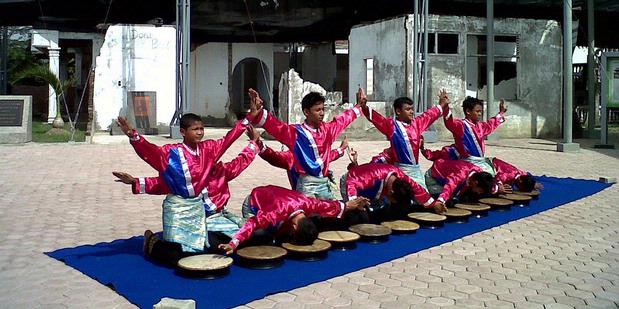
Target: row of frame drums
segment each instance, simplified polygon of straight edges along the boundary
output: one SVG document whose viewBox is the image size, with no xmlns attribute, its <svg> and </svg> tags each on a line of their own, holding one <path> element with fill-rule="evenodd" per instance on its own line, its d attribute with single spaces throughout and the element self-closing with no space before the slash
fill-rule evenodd
<svg viewBox="0 0 619 309">
<path fill-rule="evenodd" d="M 531 192 L 520 192 L 501 195 L 495 198 L 481 198 L 478 203 L 462 204 L 456 204 L 454 208 L 449 208 L 445 214 L 437 214 L 426 212 L 415 212 L 407 214 L 410 221 L 405 220 L 385 221 L 379 225 L 373 224 L 360 224 L 351 226 L 348 231 L 327 231 L 319 233 L 318 238 L 311 245 L 301 246 L 289 243 L 284 243 L 280 246 L 254 246 L 242 248 L 237 251 L 238 262 L 241 266 L 256 269 L 267 269 L 280 266 L 284 261 L 285 257 L 293 259 L 308 261 L 315 261 L 327 258 L 328 250 L 350 250 L 356 248 L 357 240 L 369 243 L 380 243 L 388 241 L 391 234 L 398 234 L 413 233 L 422 227 L 432 229 L 440 228 L 445 222 L 460 223 L 467 222 L 470 216 L 478 218 L 487 216 L 490 210 L 507 211 L 513 206 L 520 207 L 526 207 L 531 199 L 537 199 L 540 194 L 538 190 Z M 178 268 L 182 275 L 201 278 L 218 278 L 227 274 L 233 262 L 233 258 L 215 254 L 202 254 L 181 259 L 178 263 Z"/>
</svg>

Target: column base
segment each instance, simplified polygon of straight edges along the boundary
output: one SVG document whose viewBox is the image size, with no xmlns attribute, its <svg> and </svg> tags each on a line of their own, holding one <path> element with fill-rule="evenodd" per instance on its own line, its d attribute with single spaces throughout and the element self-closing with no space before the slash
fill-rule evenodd
<svg viewBox="0 0 619 309">
<path fill-rule="evenodd" d="M 557 152 L 576 152 L 580 150 L 580 145 L 577 143 L 569 143 L 559 142 L 561 143 L 557 143 Z"/>
</svg>

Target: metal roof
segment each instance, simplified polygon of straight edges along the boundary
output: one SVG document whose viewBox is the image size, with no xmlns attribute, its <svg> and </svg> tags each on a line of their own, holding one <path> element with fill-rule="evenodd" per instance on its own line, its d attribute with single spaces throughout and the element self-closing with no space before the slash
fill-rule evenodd
<svg viewBox="0 0 619 309">
<path fill-rule="evenodd" d="M 219 41 L 250 42 L 254 40 L 248 15 L 252 18 L 257 41 L 271 42 L 303 42 L 330 41 L 347 38 L 350 28 L 354 25 L 412 12 L 412 0 L 392 0 L 388 1 L 366 0 L 258 0 L 192 0 L 192 42 Z M 96 26 L 104 22 L 107 13 L 108 23 L 145 23 L 159 17 L 165 24 L 173 24 L 175 16 L 175 0 L 0 0 L 0 25 L 30 25 L 40 28 L 87 32 L 96 31 Z M 507 17 L 562 20 L 563 0 L 494 0 L 496 18 Z M 619 17 L 619 0 L 595 0 L 596 20 L 596 45 L 604 47 L 619 47 L 619 40 L 613 30 Z M 485 16 L 486 0 L 430 0 L 430 14 Z M 580 45 L 584 44 L 586 21 L 586 0 L 573 0 L 574 18 L 580 20 L 578 40 Z M 107 12 L 110 3 L 109 15 Z"/>
</svg>

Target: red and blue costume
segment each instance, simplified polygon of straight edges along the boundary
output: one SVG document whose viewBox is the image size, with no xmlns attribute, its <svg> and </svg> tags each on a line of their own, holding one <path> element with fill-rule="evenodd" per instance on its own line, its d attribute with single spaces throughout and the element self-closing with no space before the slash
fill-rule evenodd
<svg viewBox="0 0 619 309">
<path fill-rule="evenodd" d="M 419 159 L 419 147 L 422 134 L 427 128 L 443 114 L 443 109 L 438 105 L 429 109 L 422 114 L 416 117 L 409 123 L 399 121 L 396 117 L 390 118 L 386 118 L 382 115 L 369 107 L 363 110 L 366 117 L 378 130 L 386 136 L 390 143 L 391 157 L 395 164 L 418 165 Z"/>
<path fill-rule="evenodd" d="M 428 209 L 433 206 L 434 200 L 426 190 L 412 179 L 406 175 L 398 168 L 391 165 L 376 163 L 368 163 L 354 167 L 350 169 L 346 178 L 346 193 L 349 199 L 354 199 L 360 196 L 366 197 L 372 201 L 380 200 L 387 195 L 387 190 L 386 183 L 389 177 L 393 175 L 409 183 L 412 187 L 412 192 L 416 201 Z"/>
<path fill-rule="evenodd" d="M 485 138 L 492 133 L 505 121 L 505 117 L 503 113 L 499 113 L 494 117 L 484 122 L 479 121 L 475 123 L 467 119 L 455 119 L 449 110 L 449 112 L 444 118 L 444 122 L 446 127 L 453 135 L 455 141 L 455 145 L 461 159 L 464 159 L 471 156 L 480 158 L 485 156 Z"/>
<path fill-rule="evenodd" d="M 299 192 L 272 185 L 253 188 L 249 198 L 249 206 L 254 214 L 232 238 L 229 245 L 235 248 L 240 244 L 249 239 L 254 231 L 258 229 L 265 229 L 278 226 L 301 212 L 305 213 L 306 216 L 317 215 L 325 217 L 336 217 L 341 218 L 345 209 L 345 205 L 341 201 L 323 200 L 307 197 Z"/>
<path fill-rule="evenodd" d="M 468 190 L 467 181 L 474 173 L 483 172 L 481 168 L 471 163 L 460 160 L 451 160 L 437 159 L 428 172 L 431 177 L 444 188 L 437 199 L 444 203 L 455 195 Z M 492 191 L 497 192 L 496 184 Z"/>
<path fill-rule="evenodd" d="M 196 197 L 201 194 L 208 195 L 208 189 L 209 177 L 214 167 L 233 142 L 245 131 L 248 124 L 248 120 L 242 120 L 222 138 L 215 140 L 209 140 L 201 141 L 194 150 L 182 143 L 158 146 L 149 142 L 135 131 L 129 141 L 138 155 L 159 173 L 159 177 L 167 186 L 171 194 L 186 198 Z"/>
<path fill-rule="evenodd" d="M 208 178 L 207 190 L 203 192 L 203 196 L 206 213 L 221 212 L 227 204 L 230 198 L 229 182 L 239 176 L 251 163 L 254 159 L 257 151 L 257 145 L 252 141 L 248 146 L 243 149 L 236 158 L 229 162 L 217 162 L 213 168 Z M 140 177 L 132 184 L 132 190 L 134 194 L 150 194 L 157 195 L 168 194 L 172 193 L 162 177 Z"/>
<path fill-rule="evenodd" d="M 271 148 L 267 146 L 263 143 L 259 155 L 263 159 L 271 165 L 275 167 L 281 168 L 286 170 L 291 187 L 293 190 L 296 189 L 299 176 L 299 174 L 295 168 L 294 163 L 294 156 L 291 150 L 283 151 L 276 151 Z M 331 150 L 330 159 L 334 161 L 340 158 L 344 155 L 345 150 L 339 147 Z"/>
</svg>

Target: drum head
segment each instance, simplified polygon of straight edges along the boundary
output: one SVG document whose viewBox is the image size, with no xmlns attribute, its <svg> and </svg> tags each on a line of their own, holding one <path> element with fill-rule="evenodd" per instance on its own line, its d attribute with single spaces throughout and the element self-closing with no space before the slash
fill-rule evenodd
<svg viewBox="0 0 619 309">
<path fill-rule="evenodd" d="M 514 194 L 506 194 L 498 196 L 515 202 L 526 202 L 531 200 L 532 198 L 533 197 L 528 195 Z"/>
<path fill-rule="evenodd" d="M 312 245 L 301 246 L 288 243 L 283 243 L 281 246 L 290 252 L 301 253 L 316 253 L 326 251 L 330 249 L 332 245 L 328 242 L 320 239 L 316 239 Z"/>
<path fill-rule="evenodd" d="M 408 217 L 416 221 L 423 222 L 441 222 L 446 220 L 446 216 L 427 212 L 413 212 L 408 214 Z"/>
<path fill-rule="evenodd" d="M 238 250 L 237 253 L 240 257 L 251 260 L 271 260 L 281 258 L 285 256 L 287 252 L 286 250 L 280 247 L 270 246 L 249 246 L 251 247 L 246 247 Z"/>
<path fill-rule="evenodd" d="M 220 270 L 228 267 L 232 264 L 233 260 L 232 258 L 226 256 L 215 254 L 202 254 L 200 255 L 196 255 L 183 258 L 178 261 L 178 267 L 185 270 L 196 271 L 211 271 Z"/>
<path fill-rule="evenodd" d="M 472 213 L 471 211 L 457 208 L 448 208 L 444 215 L 448 217 L 467 217 L 471 215 Z"/>
<path fill-rule="evenodd" d="M 462 203 L 464 204 L 456 204 L 455 207 L 459 209 L 462 209 L 467 210 L 473 212 L 480 212 L 489 210 L 491 207 L 487 205 L 483 204 L 476 203 L 466 204 Z"/>
<path fill-rule="evenodd" d="M 326 231 L 318 234 L 318 239 L 324 240 L 333 243 L 340 243 L 353 242 L 359 240 L 360 238 L 359 234 L 347 231 Z"/>
<path fill-rule="evenodd" d="M 391 234 L 391 229 L 387 227 L 382 225 L 370 224 L 358 224 L 350 227 L 349 230 L 360 235 L 360 236 L 377 237 L 387 236 L 387 235 Z"/>
<path fill-rule="evenodd" d="M 487 205 L 501 207 L 511 206 L 513 203 L 513 201 L 507 199 L 501 198 L 483 198 L 479 200 L 479 202 Z"/>
<path fill-rule="evenodd" d="M 402 233 L 413 232 L 419 229 L 420 228 L 419 224 L 413 222 L 402 220 L 397 220 L 393 221 L 385 221 L 380 224 L 389 228 L 394 232 L 398 232 Z"/>
</svg>

